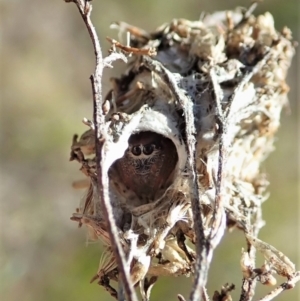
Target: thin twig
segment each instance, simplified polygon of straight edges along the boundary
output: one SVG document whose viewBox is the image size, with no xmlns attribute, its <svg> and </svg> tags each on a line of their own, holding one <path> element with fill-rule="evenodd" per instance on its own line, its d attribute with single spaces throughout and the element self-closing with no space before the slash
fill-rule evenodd
<svg viewBox="0 0 300 301">
<path fill-rule="evenodd" d="M 191 301 L 201 300 L 201 298 L 207 279 L 209 264 L 207 260 L 207 255 L 209 254 L 210 246 L 205 238 L 202 218 L 201 213 L 198 180 L 196 173 L 196 151 L 195 147 L 196 141 L 195 136 L 196 132 L 194 119 L 193 104 L 183 93 L 178 86 L 173 74 L 163 66 L 160 62 L 152 60 L 151 57 L 143 57 L 143 62 L 147 68 L 156 73 L 157 73 L 168 86 L 173 95 L 175 100 L 183 111 L 186 125 L 186 141 L 189 160 L 188 160 L 190 172 L 192 177 L 191 181 L 192 189 L 192 198 L 191 202 L 194 220 L 194 227 L 196 235 L 196 246 L 197 258 L 195 266 L 195 278 L 193 288 L 190 297 Z"/>
<path fill-rule="evenodd" d="M 276 288 L 264 297 L 258 300 L 259 301 L 270 301 L 274 299 L 277 296 L 284 291 L 289 289 L 294 288 L 295 284 L 300 281 L 300 271 L 299 271 L 295 273 L 293 278 L 282 284 L 278 287 Z"/>
<path fill-rule="evenodd" d="M 210 299 L 208 295 L 206 287 L 204 287 L 202 295 L 203 301 L 210 301 Z"/>
<path fill-rule="evenodd" d="M 219 127 L 218 129 L 219 135 L 219 145 L 218 166 L 217 179 L 215 193 L 215 201 L 213 213 L 212 226 L 210 233 L 210 244 L 213 240 L 213 234 L 221 230 L 221 223 L 223 208 L 222 198 L 223 182 L 223 170 L 226 170 L 225 164 L 226 160 L 226 150 L 228 146 L 227 132 L 231 110 L 230 110 L 237 100 L 239 95 L 255 73 L 257 73 L 261 69 L 268 59 L 270 55 L 269 51 L 252 69 L 246 73 L 237 87 L 229 100 L 229 104 L 224 113 L 221 104 L 222 96 L 222 92 L 216 76 L 214 68 L 211 69 L 210 74 L 211 79 L 215 96 L 216 106 L 216 121 Z M 251 301 L 252 297 L 253 297 L 256 283 L 256 279 L 243 279 L 242 292 L 241 291 L 240 301 Z M 249 253 L 254 264 L 255 261 L 255 249 L 249 246 Z M 213 245 L 209 252 L 212 252 Z M 211 259 L 211 256 L 207 257 Z M 256 232 L 258 233 L 258 228 Z"/>
<path fill-rule="evenodd" d="M 240 301 L 248 301 L 252 300 L 253 297 L 255 292 L 256 282 L 257 282 L 256 278 L 254 279 L 251 278 L 249 279 L 244 278 L 243 281 L 241 289 L 241 294 L 239 300 Z"/>
<path fill-rule="evenodd" d="M 186 301 L 184 297 L 180 294 L 177 295 L 179 301 Z"/>
<path fill-rule="evenodd" d="M 250 301 L 253 299 L 257 282 L 257 277 L 246 277 L 248 278 L 243 278 L 242 283 L 241 292 L 240 296 L 239 301 Z M 262 215 L 261 208 L 257 208 L 257 212 L 253 221 L 253 223 L 252 232 L 255 237 L 257 237 L 262 224 Z M 249 259 L 252 266 L 248 268 L 254 268 L 255 266 L 256 249 L 250 244 L 248 242 L 248 249 L 247 251 L 249 255 Z"/>
<path fill-rule="evenodd" d="M 210 76 L 212 81 L 213 89 L 215 95 L 216 109 L 216 121 L 218 126 L 219 142 L 219 147 L 217 177 L 216 185 L 215 190 L 215 199 L 213 212 L 212 225 L 209 240 L 211 245 L 214 238 L 221 229 L 222 217 L 222 212 L 224 211 L 224 207 L 222 197 L 223 188 L 224 184 L 223 175 L 223 170 L 225 170 L 225 156 L 226 144 L 225 146 L 227 129 L 221 104 L 222 96 L 221 88 L 217 80 L 214 68 L 212 68 L 210 72 Z M 214 242 L 214 246 L 218 245 Z"/>
<path fill-rule="evenodd" d="M 231 109 L 235 104 L 236 101 L 238 101 L 240 93 L 241 93 L 245 86 L 257 72 L 259 72 L 264 65 L 265 65 L 271 54 L 271 51 L 268 51 L 265 55 L 250 71 L 246 72 L 242 79 L 229 100 L 229 104 L 225 110 L 225 121 L 224 119 L 225 125 L 225 134 L 230 119 L 232 114 Z M 244 278 L 241 289 L 241 293 L 239 301 L 251 301 L 255 293 L 255 289 L 257 281 L 255 277 L 254 279 L 250 278 L 248 279 Z M 253 222 L 254 228 L 251 230 L 255 232 L 255 236 L 257 236 L 260 228 L 261 222 L 261 216 L 258 216 L 256 221 Z M 254 268 L 255 260 L 255 255 L 256 251 L 254 247 L 249 245 L 248 252 Z"/>
<path fill-rule="evenodd" d="M 143 49 L 126 46 L 115 40 L 108 37 L 105 38 L 113 45 L 113 46 L 118 48 L 125 52 L 130 53 L 132 53 L 136 55 L 144 55 L 155 56 L 157 53 L 155 48 L 147 48 Z"/>
<path fill-rule="evenodd" d="M 97 171 L 97 188 L 104 216 L 108 225 L 107 229 L 110 237 L 112 247 L 115 254 L 119 269 L 123 282 L 124 288 L 129 300 L 135 301 L 137 298 L 130 277 L 129 268 L 126 264 L 125 256 L 117 233 L 118 233 L 113 214 L 113 210 L 109 199 L 109 195 L 108 184 L 109 186 L 107 171 L 104 169 L 105 155 L 103 148 L 105 132 L 104 123 L 105 125 L 105 118 L 102 109 L 103 102 L 102 99 L 102 77 L 104 66 L 100 43 L 95 28 L 92 23 L 90 17 L 92 6 L 90 1 L 82 0 L 64 0 L 67 2 L 74 2 L 76 5 L 84 21 L 92 41 L 94 47 L 96 63 L 95 72 L 90 78 L 93 92 L 94 112 L 94 120 L 96 136 L 95 147 L 96 145 Z"/>
</svg>

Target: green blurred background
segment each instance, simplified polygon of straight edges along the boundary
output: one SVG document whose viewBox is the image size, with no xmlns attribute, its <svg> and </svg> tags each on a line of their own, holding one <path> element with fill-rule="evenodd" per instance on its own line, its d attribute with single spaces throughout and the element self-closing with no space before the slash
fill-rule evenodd
<svg viewBox="0 0 300 301">
<path fill-rule="evenodd" d="M 69 161 L 69 153 L 72 135 L 87 130 L 81 122 L 83 117 L 91 118 L 92 110 L 91 91 L 89 76 L 94 70 L 94 59 L 91 43 L 81 18 L 74 4 L 67 4 L 62 1 L 18 0 L 0 1 L 2 33 L 1 38 L 1 215 L 1 269 L 0 274 L 1 300 L 43 301 L 62 300 L 113 300 L 98 284 L 89 284 L 89 280 L 97 271 L 101 250 L 100 243 L 86 245 L 86 229 L 78 229 L 77 224 L 68 220 L 84 193 L 71 188 L 72 181 L 82 178 L 78 164 Z M 297 122 L 297 61 L 295 57 L 289 73 L 288 82 L 291 88 L 290 97 L 291 110 L 282 113 L 282 123 L 276 144 L 276 150 L 267 161 L 263 168 L 271 181 L 269 200 L 263 205 L 264 215 L 267 224 L 260 233 L 260 237 L 275 246 L 299 264 L 299 179 L 297 174 L 299 133 Z M 108 29 L 111 22 L 121 20 L 151 30 L 171 19 L 180 17 L 197 20 L 202 11 L 211 12 L 216 10 L 231 9 L 239 5 L 247 6 L 249 1 L 200 0 L 104 1 L 93 1 L 94 7 L 92 17 L 106 53 L 109 46 L 104 37 L 108 35 L 117 39 L 117 32 Z M 210 296 L 226 282 L 236 283 L 236 291 L 233 295 L 235 301 L 241 285 L 239 265 L 241 248 L 245 246 L 242 233 L 235 231 L 226 234 L 215 254 L 209 277 L 208 292 Z M 259 5 L 256 14 L 269 11 L 273 14 L 279 31 L 285 24 L 292 29 L 297 40 L 299 5 L 297 0 L 269 0 Z M 177 300 L 176 295 L 180 293 L 187 297 L 191 286 L 191 278 L 162 278 L 154 288 L 151 300 Z M 299 287 L 281 295 L 277 300 L 299 300 Z M 124 66 L 119 63 L 117 69 L 105 72 L 104 93 L 109 90 L 108 79 Z M 271 289 L 261 286 L 256 299 Z"/>
</svg>

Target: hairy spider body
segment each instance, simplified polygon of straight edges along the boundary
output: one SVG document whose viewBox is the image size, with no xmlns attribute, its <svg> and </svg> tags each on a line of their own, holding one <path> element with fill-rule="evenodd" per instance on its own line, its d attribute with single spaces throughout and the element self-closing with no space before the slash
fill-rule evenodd
<svg viewBox="0 0 300 301">
<path fill-rule="evenodd" d="M 129 139 L 129 146 L 124 155 L 121 159 L 117 160 L 115 164 L 120 177 L 127 188 L 135 192 L 138 197 L 148 200 L 154 200 L 155 197 L 158 190 L 166 188 L 168 186 L 170 178 L 178 160 L 178 156 L 174 145 L 171 140 L 156 133 L 147 131 L 132 135 Z"/>
</svg>

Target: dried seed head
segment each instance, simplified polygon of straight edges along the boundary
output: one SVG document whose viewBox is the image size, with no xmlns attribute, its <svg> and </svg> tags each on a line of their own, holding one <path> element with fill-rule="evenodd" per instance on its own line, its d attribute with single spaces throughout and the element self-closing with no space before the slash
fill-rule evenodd
<svg viewBox="0 0 300 301">
<path fill-rule="evenodd" d="M 115 47 L 141 55 L 156 47 L 158 52 L 155 61 L 145 57 L 136 57 L 125 74 L 118 79 L 112 79 L 112 90 L 107 97 L 114 108 L 110 110 L 106 102 L 102 109 L 106 117 L 103 144 L 102 173 L 108 172 L 109 180 L 108 192 L 123 249 L 132 268 L 131 275 L 134 283 L 141 282 L 146 276 L 187 275 L 193 270 L 192 265 L 197 259 L 194 251 L 184 243 L 187 237 L 192 243 L 197 244 L 194 215 L 191 205 L 197 196 L 201 205 L 197 218 L 202 219 L 203 233 L 212 252 L 225 232 L 227 217 L 227 228 L 233 225 L 244 231 L 248 241 L 249 252 L 244 252 L 241 261 L 241 267 L 244 278 L 249 279 L 256 277 L 265 284 L 273 285 L 275 280 L 270 271 L 292 279 L 295 271 L 293 263 L 275 248 L 249 234 L 251 229 L 259 230 L 263 223 L 259 216 L 267 185 L 260 172 L 260 165 L 273 147 L 274 134 L 279 126 L 280 110 L 286 102 L 287 88 L 285 78 L 294 50 L 287 29 L 281 35 L 276 32 L 272 16 L 268 13 L 256 18 L 248 11 L 246 16 L 236 12 L 214 14 L 195 22 L 180 19 L 164 25 L 154 32 L 146 35 L 127 25 L 123 24 L 132 33 L 135 48 L 112 41 Z M 88 131 L 78 140 L 74 138 L 71 156 L 83 164 L 82 171 L 91 178 L 93 184 L 79 211 L 82 217 L 74 219 L 88 225 L 106 245 L 110 245 L 110 239 L 105 225 L 100 223 L 102 213 L 97 188 L 95 160 L 84 157 L 94 153 L 94 131 Z M 109 284 L 110 279 L 117 280 L 118 272 L 112 250 L 108 249 L 113 258 L 99 270 L 99 283 L 114 295 L 115 292 Z M 254 259 L 250 256 L 252 247 L 263 253 L 270 267 L 255 268 Z M 213 300 L 231 300 L 230 293 L 234 286 L 225 285 Z"/>
<path fill-rule="evenodd" d="M 103 114 L 106 115 L 107 115 L 110 110 L 111 106 L 110 107 L 110 102 L 109 100 L 105 100 L 104 104 L 102 106 Z"/>
<path fill-rule="evenodd" d="M 83 154 L 86 155 L 90 155 L 95 153 L 95 131 L 92 129 L 90 129 L 82 134 L 79 140 L 80 141 L 75 141 L 72 146 L 72 150 L 75 151 L 79 149 L 80 149 Z"/>
</svg>

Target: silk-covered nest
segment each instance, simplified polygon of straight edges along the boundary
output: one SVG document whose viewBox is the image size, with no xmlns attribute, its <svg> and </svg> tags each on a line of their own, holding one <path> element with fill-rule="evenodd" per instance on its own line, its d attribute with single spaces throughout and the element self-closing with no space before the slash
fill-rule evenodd
<svg viewBox="0 0 300 301">
<path fill-rule="evenodd" d="M 268 13 L 255 17 L 233 11 L 211 14 L 198 21 L 175 19 L 150 33 L 122 22 L 114 24 L 122 33 L 130 32 L 130 46 L 125 46 L 111 39 L 113 52 L 116 47 L 132 57 L 125 73 L 116 78 L 111 79 L 112 89 L 107 95 L 103 110 L 106 115 L 106 135 L 103 147 L 106 155 L 105 168 L 109 177 L 109 193 L 120 240 L 130 266 L 130 273 L 134 284 L 140 284 L 142 295 L 146 301 L 149 289 L 159 276 L 193 275 L 196 257 L 194 222 L 191 203 L 196 191 L 200 201 L 202 222 L 207 243 L 216 248 L 226 229 L 238 228 L 245 232 L 248 243 L 263 253 L 269 266 L 268 273 L 275 273 L 288 277 L 294 273 L 294 265 L 280 252 L 256 238 L 258 231 L 263 224 L 261 217 L 261 204 L 267 197 L 266 189 L 268 185 L 266 177 L 260 170 L 261 164 L 273 149 L 274 135 L 279 127 L 281 110 L 287 103 L 288 87 L 285 80 L 294 52 L 290 31 L 285 27 L 280 33 L 275 30 L 272 16 Z M 73 140 L 71 158 L 80 162 L 87 180 L 73 184 L 82 187 L 87 186 L 87 193 L 72 219 L 88 226 L 90 239 L 103 241 L 106 251 L 95 278 L 114 295 L 114 290 L 109 281 L 118 279 L 119 274 L 96 189 L 95 135 L 92 127 L 78 139 Z M 245 253 L 242 258 L 243 277 L 253 277 L 252 271 L 247 263 L 248 258 Z M 190 142 L 196 139 L 195 157 L 197 161 L 191 163 Z M 215 211 L 216 201 L 221 206 Z M 263 283 L 263 277 L 257 273 Z M 196 169 L 191 170 L 192 163 Z"/>
</svg>

